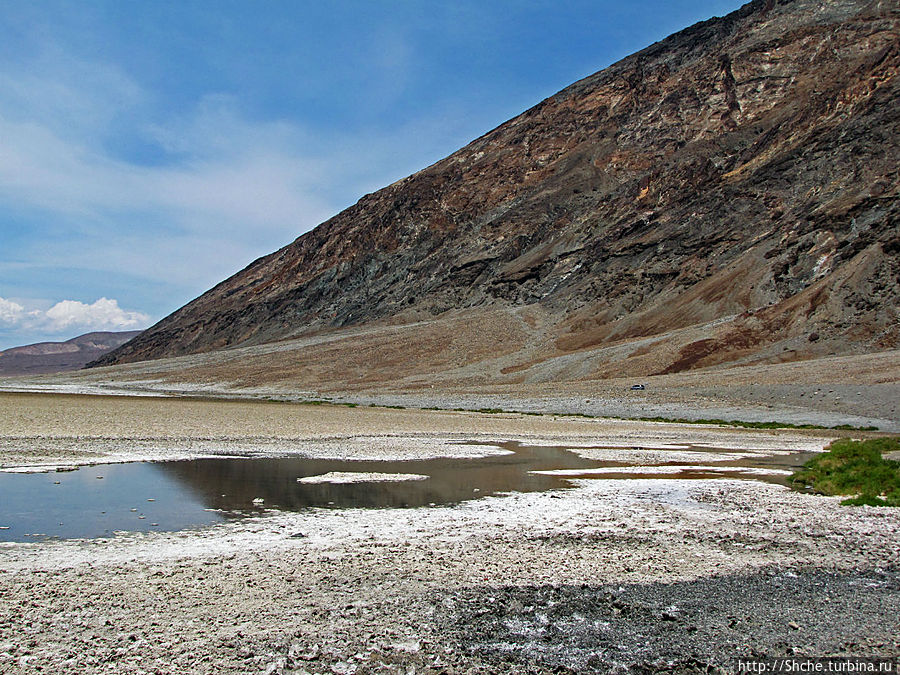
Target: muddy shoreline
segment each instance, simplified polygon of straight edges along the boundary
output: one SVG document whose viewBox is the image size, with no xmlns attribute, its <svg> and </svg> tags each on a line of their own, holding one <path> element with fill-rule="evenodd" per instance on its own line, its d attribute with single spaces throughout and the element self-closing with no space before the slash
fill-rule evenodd
<svg viewBox="0 0 900 675">
<path fill-rule="evenodd" d="M 731 657 L 758 655 L 831 655 L 900 656 L 898 510 L 841 507 L 839 501 L 750 480 L 639 479 L 578 481 L 575 489 L 497 496 L 447 507 L 280 511 L 195 530 L 123 535 L 103 540 L 73 540 L 0 545 L 0 672 L 157 673 L 431 673 L 728 671 Z M 117 457 L 141 459 L 163 447 L 185 454 L 268 439 L 268 450 L 403 458 L 473 452 L 452 440 L 518 437 L 535 443 L 572 444 L 586 453 L 618 453 L 655 458 L 693 441 L 735 448 L 821 449 L 831 434 L 790 431 L 760 431 L 563 418 L 315 407 L 306 416 L 299 406 L 123 400 L 114 424 L 103 422 L 110 403 L 60 397 L 11 401 L 0 396 L 8 411 L 0 425 L 4 467 L 71 461 L 80 463 Z"/>
</svg>

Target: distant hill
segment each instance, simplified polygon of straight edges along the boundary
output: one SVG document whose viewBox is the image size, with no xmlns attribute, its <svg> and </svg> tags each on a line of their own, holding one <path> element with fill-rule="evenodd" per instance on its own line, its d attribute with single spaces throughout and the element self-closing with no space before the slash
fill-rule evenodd
<svg viewBox="0 0 900 675">
<path fill-rule="evenodd" d="M 143 331 L 125 331 L 121 332 L 91 332 L 63 342 L 45 342 L 11 348 L 0 352 L 0 376 L 12 376 L 54 373 L 79 369 L 89 362 L 120 346 L 141 333 Z"/>
<path fill-rule="evenodd" d="M 388 383 L 407 370 L 426 383 L 447 372 L 462 383 L 485 377 L 487 359 L 501 358 L 494 381 L 523 382 L 578 380 L 629 374 L 661 374 L 731 363 L 772 363 L 831 355 L 870 353 L 900 347 L 900 80 L 900 8 L 897 3 L 866 0 L 757 0 L 726 16 L 696 24 L 568 87 L 430 167 L 371 194 L 275 253 L 260 259 L 93 364 L 110 365 L 305 338 L 347 335 L 348 341 L 272 360 L 246 376 L 249 381 Z M 361 348 L 380 329 L 378 347 Z"/>
</svg>

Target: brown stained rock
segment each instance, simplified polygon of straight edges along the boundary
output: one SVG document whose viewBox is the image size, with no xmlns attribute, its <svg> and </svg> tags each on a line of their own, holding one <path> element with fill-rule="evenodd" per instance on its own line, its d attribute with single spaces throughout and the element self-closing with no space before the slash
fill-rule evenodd
<svg viewBox="0 0 900 675">
<path fill-rule="evenodd" d="M 549 346 L 540 358 L 730 320 L 699 340 L 681 345 L 651 370 L 670 372 L 760 355 L 781 341 L 799 340 L 791 358 L 896 348 L 900 343 L 900 257 L 896 168 L 900 164 L 898 87 L 900 10 L 890 3 L 756 0 L 730 15 L 697 24 L 568 87 L 432 166 L 368 196 L 279 251 L 258 260 L 93 365 L 107 365 L 263 343 L 376 322 L 406 324 L 477 306 L 492 311 L 537 306 L 545 318 L 540 332 L 516 334 L 512 350 L 538 340 Z M 435 362 L 438 371 L 463 364 Z"/>
</svg>

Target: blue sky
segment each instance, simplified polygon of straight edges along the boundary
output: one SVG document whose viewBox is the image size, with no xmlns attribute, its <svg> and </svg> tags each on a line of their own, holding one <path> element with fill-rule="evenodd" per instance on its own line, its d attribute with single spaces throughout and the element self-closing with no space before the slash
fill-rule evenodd
<svg viewBox="0 0 900 675">
<path fill-rule="evenodd" d="M 564 1 L 556 0 L 421 2 L 404 1 L 170 0 L 49 1 L 0 2 L 0 349 L 45 339 L 64 339 L 94 329 L 121 330 L 148 326 L 262 255 L 269 254 L 368 193 L 428 165 L 564 87 L 685 26 L 735 9 L 743 3 L 729 0 Z"/>
</svg>

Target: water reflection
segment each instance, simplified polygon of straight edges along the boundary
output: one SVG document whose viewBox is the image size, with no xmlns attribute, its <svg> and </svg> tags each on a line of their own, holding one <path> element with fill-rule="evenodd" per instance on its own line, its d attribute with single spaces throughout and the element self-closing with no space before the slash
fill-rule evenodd
<svg viewBox="0 0 900 675">
<path fill-rule="evenodd" d="M 813 453 L 759 456 L 737 459 L 721 457 L 731 451 L 693 446 L 689 451 L 708 453 L 711 462 L 698 467 L 696 461 L 637 462 L 589 460 L 566 448 L 506 442 L 498 445 L 510 453 L 474 458 L 393 461 L 308 459 L 292 457 L 274 458 L 230 458 L 91 466 L 61 473 L 37 474 L 0 474 L 0 541 L 32 541 L 48 537 L 87 538 L 110 536 L 119 531 L 177 530 L 220 522 L 227 517 L 271 507 L 279 509 L 413 507 L 454 504 L 486 496 L 512 492 L 528 492 L 571 487 L 574 478 L 667 478 L 671 479 L 746 478 L 785 483 L 784 475 L 735 473 L 742 470 L 767 469 L 794 470 Z M 297 480 L 333 472 L 411 474 L 424 476 L 424 480 L 304 483 Z M 660 472 L 621 472 L 621 468 L 660 467 Z M 550 475 L 533 472 L 566 470 L 568 475 Z"/>
<path fill-rule="evenodd" d="M 517 443 L 502 444 L 512 453 L 478 458 L 387 461 L 333 460 L 293 458 L 245 459 L 208 459 L 160 464 L 161 469 L 186 485 L 206 503 L 217 509 L 240 510 L 250 508 L 254 499 L 264 499 L 264 505 L 290 510 L 312 507 L 412 507 L 458 503 L 467 500 L 505 492 L 528 492 L 567 487 L 571 484 L 559 477 L 530 473 L 535 470 L 594 468 L 598 462 L 586 460 L 564 448 L 523 446 Z M 386 481 L 342 484 L 332 483 L 298 483 L 298 479 L 331 472 L 420 474 L 428 477 L 424 480 Z"/>
<path fill-rule="evenodd" d="M 222 514 L 207 510 L 207 506 L 195 492 L 173 480 L 155 463 L 136 463 L 87 466 L 71 471 L 30 474 L 0 473 L 0 528 L 0 541 L 33 541 L 48 538 L 92 538 L 112 536 L 117 531 L 179 530 L 195 526 L 212 524 L 225 519 Z"/>
</svg>

